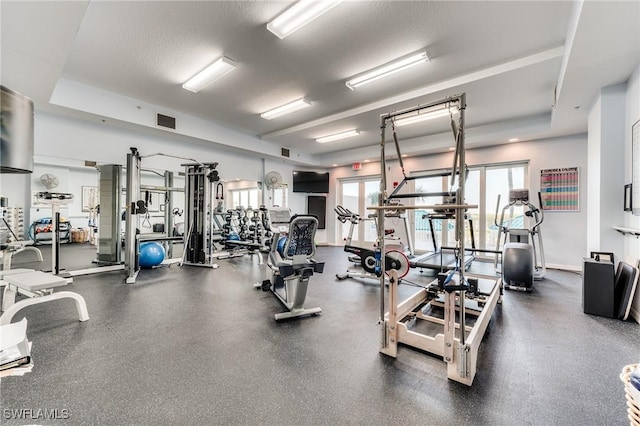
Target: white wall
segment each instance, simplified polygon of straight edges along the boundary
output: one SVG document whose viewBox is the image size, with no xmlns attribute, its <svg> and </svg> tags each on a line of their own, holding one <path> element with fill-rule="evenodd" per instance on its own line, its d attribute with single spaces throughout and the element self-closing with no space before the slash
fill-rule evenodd
<svg viewBox="0 0 640 426">
<path fill-rule="evenodd" d="M 547 266 L 580 270 L 582 258 L 586 255 L 587 199 L 587 144 L 586 135 L 578 135 L 564 138 L 541 141 L 517 143 L 486 148 L 467 150 L 466 161 L 468 166 L 517 161 L 529 161 L 529 172 L 530 190 L 533 195 L 540 190 L 540 170 L 551 168 L 580 167 L 580 212 L 546 212 L 542 232 Z M 341 237 L 338 233 L 338 222 L 333 210 L 337 202 L 337 183 L 339 179 L 358 177 L 375 176 L 380 174 L 379 161 L 363 164 L 361 171 L 353 171 L 348 167 L 334 168 L 331 172 L 331 190 L 327 210 L 331 213 L 327 220 L 328 243 L 342 245 Z M 406 171 L 421 171 L 452 167 L 452 153 L 438 155 L 403 159 Z M 388 188 L 392 188 L 392 182 L 402 180 L 402 174 L 397 160 L 387 162 L 387 174 Z M 400 237 L 406 241 L 406 237 L 401 233 Z"/>
<path fill-rule="evenodd" d="M 32 174 L 18 175 L 0 174 L 1 195 L 9 198 L 10 205 L 24 207 L 27 214 L 33 212 L 34 216 L 26 218 L 28 224 L 33 219 L 50 215 L 43 209 L 31 209 L 31 191 L 46 190 L 39 180 L 42 173 L 51 172 L 59 178 L 61 184 L 52 191 L 73 193 L 76 199 L 68 208 L 61 210 L 62 214 L 71 217 L 73 227 L 86 226 L 88 215 L 81 212 L 81 186 L 97 186 L 97 176 L 94 167 L 84 167 L 85 161 L 94 161 L 100 164 L 115 164 L 126 165 L 126 157 L 130 147 L 136 147 L 142 156 L 160 153 L 195 159 L 202 162 L 217 162 L 221 178 L 230 180 L 237 179 L 262 182 L 264 174 L 263 169 L 277 171 L 282 174 L 285 183 L 290 183 L 293 169 L 301 168 L 288 163 L 286 159 L 265 159 L 263 168 L 263 159 L 217 149 L 206 142 L 198 144 L 171 138 L 170 133 L 163 137 L 121 129 L 113 126 L 82 121 L 37 111 L 35 115 L 34 132 L 34 170 Z M 173 171 L 177 174 L 185 169 L 180 165 L 189 161 L 166 157 L 155 156 L 142 159 L 142 168 L 160 171 Z M 294 194 L 289 192 L 289 205 L 294 213 L 304 212 L 306 208 L 305 194 Z M 155 183 L 153 175 L 145 174 L 142 178 L 143 184 L 163 184 L 161 180 Z M 319 236 L 319 242 L 327 241 L 325 237 Z"/>
<path fill-rule="evenodd" d="M 625 109 L 626 113 L 625 118 L 625 148 L 624 183 L 632 183 L 632 161 L 631 129 L 633 124 L 640 120 L 640 65 L 632 75 L 627 84 Z M 633 265 L 637 263 L 640 258 L 640 239 L 631 236 L 623 237 L 624 241 L 624 260 Z M 640 216 L 634 216 L 630 213 L 624 213 L 624 227 L 640 229 Z M 636 290 L 634 301 L 632 307 L 632 314 L 638 323 L 640 323 L 640 290 Z"/>
<path fill-rule="evenodd" d="M 589 191 L 593 196 L 588 205 L 588 228 L 587 247 L 589 251 L 598 251 L 613 252 L 617 258 L 621 258 L 624 248 L 623 240 L 618 233 L 613 230 L 612 226 L 620 226 L 624 221 L 623 202 L 624 170 L 623 161 L 624 156 L 625 100 L 626 84 L 603 87 L 588 114 L 588 160 L 589 178 L 588 183 Z"/>
</svg>

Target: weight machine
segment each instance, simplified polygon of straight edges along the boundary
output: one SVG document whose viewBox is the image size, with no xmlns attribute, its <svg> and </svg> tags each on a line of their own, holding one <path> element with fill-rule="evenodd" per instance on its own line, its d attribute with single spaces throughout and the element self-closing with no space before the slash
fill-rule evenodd
<svg viewBox="0 0 640 426">
<path fill-rule="evenodd" d="M 185 168 L 185 247 L 183 255 L 182 264 L 214 268 L 219 267 L 214 261 L 215 242 L 220 239 L 213 224 L 215 210 L 214 201 L 215 184 L 220 180 L 219 174 L 216 169 L 218 162 L 212 163 L 182 164 Z"/>
<path fill-rule="evenodd" d="M 136 148 L 132 147 L 127 155 L 126 178 L 125 239 L 125 269 L 127 273 L 126 283 L 135 283 L 140 268 L 138 256 L 140 242 L 159 241 L 170 243 L 177 242 L 185 242 L 185 255 L 188 247 L 184 236 L 173 236 L 173 211 L 171 201 L 171 192 L 181 191 L 184 189 L 173 187 L 173 176 L 171 172 L 165 173 L 165 186 L 157 186 L 141 185 L 140 181 L 141 165 L 141 159 L 156 156 L 163 156 L 192 161 L 196 161 L 188 158 L 159 153 L 142 156 Z M 150 192 L 160 192 L 165 194 L 165 201 L 168 207 L 165 208 L 165 228 L 166 236 L 158 236 L 148 237 L 138 234 L 137 229 L 139 215 L 146 214 L 148 210 L 147 199 L 140 199 L 141 191 Z M 210 166 L 206 166 L 201 163 L 197 163 L 198 166 L 215 169 L 214 163 Z M 186 175 L 185 191 L 187 191 L 189 181 Z M 217 177 L 217 170 L 214 175 Z"/>
<path fill-rule="evenodd" d="M 465 172 L 464 123 L 466 104 L 466 95 L 462 94 L 431 103 L 387 114 L 381 115 L 381 131 L 380 154 L 381 176 L 379 205 L 368 208 L 377 212 L 378 232 L 375 270 L 380 276 L 380 312 L 381 340 L 380 353 L 396 358 L 398 344 L 407 345 L 442 357 L 447 364 L 447 378 L 470 386 L 475 378 L 479 345 L 501 295 L 500 281 L 484 279 L 466 279 L 465 274 L 464 259 L 466 254 L 464 232 L 464 211 L 478 206 L 465 204 Z M 407 181 L 417 178 L 406 175 L 395 127 L 396 119 L 416 117 L 432 113 L 442 116 L 448 115 L 456 144 L 451 172 L 451 189 L 457 175 L 458 189 L 438 194 L 444 197 L 453 197 L 454 203 L 425 206 L 405 206 L 406 209 L 448 210 L 454 212 L 456 237 L 455 249 L 456 265 L 452 271 L 440 275 L 439 279 L 424 287 L 402 302 L 398 298 L 398 272 L 390 269 L 388 300 L 386 300 L 385 281 L 380 271 L 386 269 L 384 251 L 384 212 L 397 207 L 388 205 L 392 199 L 439 195 L 432 193 L 426 194 L 422 193 L 402 194 L 398 192 Z M 392 124 L 395 148 L 404 179 L 391 194 L 387 195 L 386 176 L 385 134 L 388 121 Z M 473 324 L 467 321 L 467 313 L 475 317 Z M 443 316 L 432 314 L 437 310 L 443 310 Z M 434 326 L 438 329 L 435 335 L 429 332 Z M 453 117 L 454 112 L 459 115 L 458 124 Z"/>
</svg>

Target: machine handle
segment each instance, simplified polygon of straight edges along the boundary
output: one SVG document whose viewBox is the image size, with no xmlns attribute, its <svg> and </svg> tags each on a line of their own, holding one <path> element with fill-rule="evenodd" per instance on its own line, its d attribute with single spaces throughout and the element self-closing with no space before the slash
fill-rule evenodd
<svg viewBox="0 0 640 426">
<path fill-rule="evenodd" d="M 494 217 L 494 221 L 495 225 L 501 229 L 504 229 L 504 227 L 502 224 L 498 224 L 497 217 L 498 217 L 500 202 L 501 196 L 499 193 L 498 196 L 496 206 L 496 212 Z"/>
<path fill-rule="evenodd" d="M 540 217 L 538 221 L 533 225 L 532 229 L 534 229 L 534 230 L 539 226 L 540 226 L 544 219 L 544 210 L 542 201 L 541 192 L 538 192 L 539 206 L 541 207 L 537 210 L 540 212 Z"/>
</svg>

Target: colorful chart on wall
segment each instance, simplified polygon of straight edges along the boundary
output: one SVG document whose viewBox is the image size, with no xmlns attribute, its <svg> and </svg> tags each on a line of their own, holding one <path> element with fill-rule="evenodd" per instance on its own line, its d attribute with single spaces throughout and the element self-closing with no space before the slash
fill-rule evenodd
<svg viewBox="0 0 640 426">
<path fill-rule="evenodd" d="M 632 210 L 632 215 L 640 215 L 640 119 L 632 127 L 632 194 L 631 198 Z"/>
<path fill-rule="evenodd" d="M 579 167 L 571 167 L 569 168 L 543 169 L 540 176 L 540 188 L 542 199 L 542 208 L 546 211 L 579 211 Z"/>
</svg>

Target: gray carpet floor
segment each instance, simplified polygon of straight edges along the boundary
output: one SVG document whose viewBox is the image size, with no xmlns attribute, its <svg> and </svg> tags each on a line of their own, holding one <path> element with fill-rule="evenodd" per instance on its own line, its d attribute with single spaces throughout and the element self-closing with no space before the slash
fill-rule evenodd
<svg viewBox="0 0 640 426">
<path fill-rule="evenodd" d="M 80 293 L 86 299 L 91 320 L 78 323 L 73 303 L 64 300 L 28 307 L 13 319 L 27 318 L 35 368 L 23 377 L 3 378 L 0 384 L 0 424 L 147 425 L 169 424 L 362 425 L 627 425 L 624 388 L 618 376 L 625 365 L 640 362 L 640 324 L 583 314 L 581 304 L 582 280 L 580 274 L 549 270 L 546 279 L 536 283 L 532 293 L 507 292 L 494 314 L 479 353 L 478 372 L 471 388 L 447 379 L 442 359 L 402 346 L 396 359 L 379 354 L 379 285 L 371 280 L 335 280 L 335 274 L 348 268 L 347 254 L 338 247 L 320 247 L 316 258 L 326 262 L 325 273 L 312 276 L 306 306 L 323 308 L 322 315 L 277 323 L 272 316 L 283 308 L 271 293 L 253 289 L 253 284 L 265 278 L 265 269 L 249 256 L 219 261 L 220 269 L 174 266 L 141 271 L 135 284 L 125 284 L 123 271 L 76 277 L 66 289 Z M 62 266 L 68 269 L 86 268 L 96 249 L 84 244 L 62 246 Z M 16 256 L 14 267 L 50 268 L 49 249 L 43 246 L 44 262 L 35 264 Z M 18 413 L 35 415 L 44 410 L 56 410 L 62 419 L 16 418 Z M 412 281 L 427 284 L 432 278 L 413 269 L 408 278 Z M 416 290 L 402 284 L 402 295 Z"/>
</svg>

